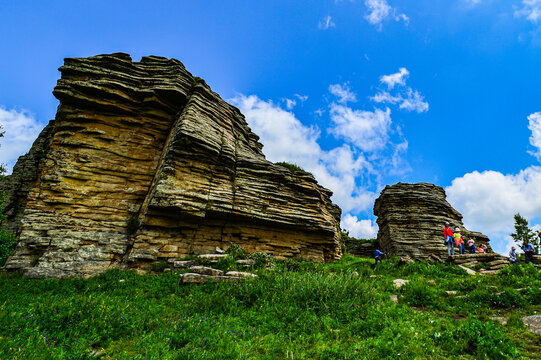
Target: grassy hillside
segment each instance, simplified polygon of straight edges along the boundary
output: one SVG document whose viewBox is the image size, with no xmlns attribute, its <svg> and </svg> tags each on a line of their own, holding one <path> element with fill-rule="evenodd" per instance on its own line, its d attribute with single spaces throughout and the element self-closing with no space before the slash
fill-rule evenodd
<svg viewBox="0 0 541 360">
<path fill-rule="evenodd" d="M 0 359 L 340 359 L 423 358 L 435 359 L 458 358 L 463 359 L 541 357 L 541 336 L 526 331 L 520 316 L 541 313 L 541 273 L 532 266 L 513 266 L 500 271 L 498 275 L 470 276 L 458 267 L 444 264 L 432 265 L 421 263 L 399 266 L 396 259 L 386 260 L 375 273 L 370 267 L 373 261 L 346 256 L 340 261 L 329 265 L 290 261 L 276 263 L 273 270 L 258 269 L 259 278 L 240 282 L 210 283 L 198 285 L 181 285 L 173 272 L 156 275 L 139 275 L 133 272 L 111 271 L 90 279 L 39 280 L 23 278 L 15 274 L 0 273 Z M 394 288 L 392 279 L 410 279 L 409 283 L 399 289 Z M 507 326 L 491 320 L 495 316 L 508 318 Z M 399 303 L 395 304 L 389 297 L 398 294 Z"/>
</svg>

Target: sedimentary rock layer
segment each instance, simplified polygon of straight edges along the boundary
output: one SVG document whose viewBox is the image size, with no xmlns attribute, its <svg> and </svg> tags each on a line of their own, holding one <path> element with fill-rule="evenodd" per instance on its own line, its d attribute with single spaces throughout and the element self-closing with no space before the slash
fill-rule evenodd
<svg viewBox="0 0 541 360">
<path fill-rule="evenodd" d="M 447 256 L 447 250 L 443 243 L 443 231 L 445 222 L 449 222 L 453 230 L 457 227 L 461 229 L 462 235 L 471 235 L 475 237 L 476 245 L 486 244 L 491 252 L 488 237 L 478 232 L 471 231 L 465 228 L 462 222 L 462 215 L 447 202 L 444 189 L 436 185 L 424 183 L 413 184 L 399 183 L 392 186 L 386 186 L 375 203 L 374 210 L 379 228 L 377 239 L 384 252 L 400 256 L 408 256 L 418 259 L 429 259 L 432 254 L 444 260 Z"/>
<path fill-rule="evenodd" d="M 266 160 L 257 136 L 251 131 L 239 110 L 225 102 L 200 79 L 192 76 L 178 60 L 149 56 L 136 63 L 125 53 L 84 58 L 68 58 L 60 69 L 62 75 L 53 93 L 60 101 L 56 119 L 40 137 L 46 145 L 25 189 L 27 196 L 19 204 L 17 213 L 25 212 L 11 225 L 20 236 L 15 254 L 5 263 L 7 269 L 20 269 L 30 276 L 78 276 L 91 275 L 115 267 L 143 267 L 146 263 L 213 251 L 216 246 L 226 247 L 233 241 L 249 251 L 264 251 L 280 257 L 301 257 L 318 261 L 340 258 L 339 230 L 340 209 L 330 201 L 331 192 L 321 187 L 309 173 L 295 172 Z"/>
</svg>

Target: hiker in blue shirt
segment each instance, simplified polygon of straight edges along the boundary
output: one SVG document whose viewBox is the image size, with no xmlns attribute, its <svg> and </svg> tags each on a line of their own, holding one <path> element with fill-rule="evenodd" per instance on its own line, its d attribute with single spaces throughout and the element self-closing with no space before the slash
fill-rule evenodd
<svg viewBox="0 0 541 360">
<path fill-rule="evenodd" d="M 379 250 L 377 249 L 376 249 L 374 254 L 375 262 L 374 269 L 377 269 L 378 261 L 382 262 L 381 261 L 383 260 L 383 256 L 385 256 L 385 254 Z"/>
<path fill-rule="evenodd" d="M 533 262 L 534 248 L 532 244 L 525 241 L 523 243 L 523 250 L 525 254 L 525 258 L 526 264 L 529 264 L 531 262 Z"/>
</svg>

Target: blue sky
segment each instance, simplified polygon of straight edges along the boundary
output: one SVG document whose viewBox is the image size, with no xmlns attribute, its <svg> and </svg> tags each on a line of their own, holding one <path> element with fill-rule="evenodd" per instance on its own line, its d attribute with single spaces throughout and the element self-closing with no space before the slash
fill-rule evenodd
<svg viewBox="0 0 541 360">
<path fill-rule="evenodd" d="M 52 95 L 64 57 L 83 57 L 120 51 L 130 53 L 135 61 L 148 54 L 178 58 L 193 75 L 203 77 L 214 90 L 242 110 L 252 128 L 260 137 L 269 160 L 294 162 L 314 173 L 319 182 L 335 191 L 334 200 L 344 209 L 342 224 L 358 237 L 373 237 L 377 229 L 372 212 L 374 199 L 385 185 L 401 182 L 430 182 L 445 187 L 451 204 L 463 213 L 466 226 L 490 235 L 495 249 L 503 253 L 508 247 L 514 212 L 520 212 L 537 228 L 541 228 L 541 155 L 541 0 L 430 0 L 226 1 L 0 1 L 0 122 L 7 131 L 0 148 L 0 161 L 11 167 L 18 156 L 24 154 L 46 122 L 54 117 L 58 102 Z"/>
</svg>

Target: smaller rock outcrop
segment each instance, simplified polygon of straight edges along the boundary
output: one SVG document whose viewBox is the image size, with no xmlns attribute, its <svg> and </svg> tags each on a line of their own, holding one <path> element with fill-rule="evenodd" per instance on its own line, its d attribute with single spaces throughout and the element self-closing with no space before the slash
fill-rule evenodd
<svg viewBox="0 0 541 360">
<path fill-rule="evenodd" d="M 380 246 L 387 255 L 396 255 L 402 257 L 409 256 L 414 259 L 425 260 L 437 258 L 446 259 L 448 254 L 443 243 L 443 230 L 445 222 L 449 222 L 452 228 L 459 227 L 463 235 L 472 235 L 476 241 L 476 245 L 487 244 L 487 252 L 492 252 L 488 237 L 484 234 L 466 229 L 462 221 L 462 215 L 447 202 L 444 189 L 436 185 L 425 183 L 411 184 L 399 183 L 392 186 L 386 186 L 379 198 L 375 201 L 374 210 L 379 228 L 377 239 Z"/>
</svg>

